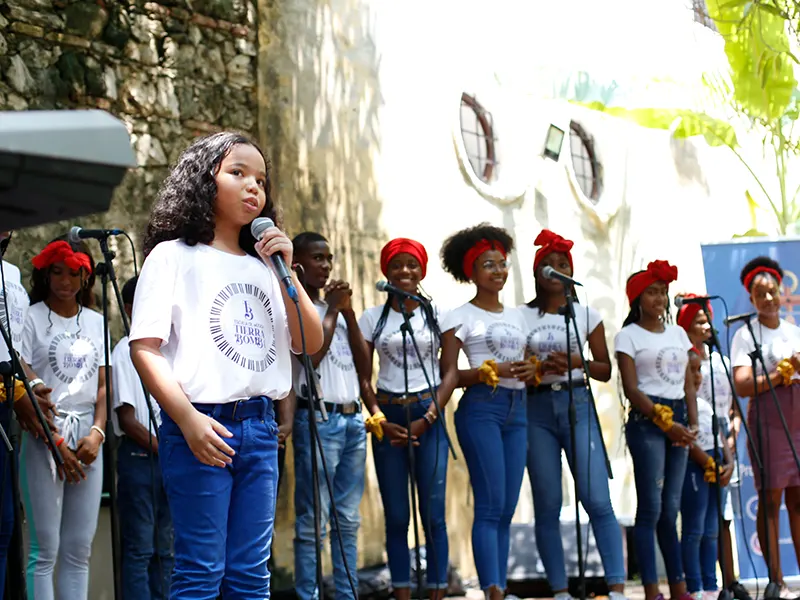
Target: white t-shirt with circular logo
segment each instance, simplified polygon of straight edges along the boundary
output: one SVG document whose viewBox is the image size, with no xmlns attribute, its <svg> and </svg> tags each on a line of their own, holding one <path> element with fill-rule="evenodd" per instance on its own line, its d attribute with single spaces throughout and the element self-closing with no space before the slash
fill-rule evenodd
<svg viewBox="0 0 800 600">
<path fill-rule="evenodd" d="M 349 340 L 347 326 L 344 316 L 339 312 L 332 340 L 327 352 L 318 365 L 317 370 L 322 398 L 326 402 L 337 404 L 344 404 L 358 400 L 360 395 L 359 381 Z M 299 360 L 295 360 L 295 391 L 298 397 L 309 398 L 305 391 L 306 380 L 305 370 Z M 323 301 L 314 303 L 321 320 L 325 317 L 329 306 Z"/>
<path fill-rule="evenodd" d="M 74 449 L 79 439 L 89 434 L 93 422 L 98 390 L 99 368 L 105 365 L 105 350 L 103 340 L 103 318 L 99 313 L 87 308 L 82 308 L 76 317 L 65 318 L 50 310 L 44 302 L 38 302 L 30 307 L 25 321 L 20 352 L 22 357 L 52 390 L 51 397 L 59 414 L 55 419 L 55 423 L 68 446 Z"/>
<path fill-rule="evenodd" d="M 800 352 L 800 327 L 781 319 L 778 328 L 771 329 L 756 321 L 752 323 L 756 339 L 760 343 L 764 359 L 768 369 L 771 372 L 775 371 L 779 362 L 784 359 L 789 358 L 796 352 Z M 742 326 L 735 332 L 731 346 L 731 360 L 734 367 L 748 366 L 752 365 L 749 353 L 755 349 L 754 341 L 746 326 Z M 795 373 L 791 379 L 800 380 L 800 374 Z M 760 364 L 756 367 L 758 374 L 763 373 Z"/>
<path fill-rule="evenodd" d="M 461 341 L 471 369 L 479 368 L 486 360 L 494 360 L 498 363 L 521 361 L 525 358 L 526 343 L 528 326 L 520 310 L 516 308 L 506 308 L 500 313 L 489 312 L 479 308 L 470 303 L 466 303 L 449 313 L 443 324 L 443 332 L 455 329 L 455 335 Z M 500 378 L 499 386 L 514 389 L 523 389 L 526 383 L 513 378 Z"/>
<path fill-rule="evenodd" d="M 366 341 L 373 344 L 379 359 L 378 389 L 397 394 L 405 393 L 403 335 L 400 328 L 403 323 L 403 315 L 391 307 L 387 314 L 386 323 L 377 340 L 374 339 L 375 328 L 384 309 L 384 304 L 366 310 L 359 320 L 359 326 Z M 410 335 L 406 335 L 406 353 L 405 358 L 408 369 L 408 391 L 414 393 L 427 390 L 428 386 L 422 368 L 423 364 L 432 386 L 440 385 L 439 343 L 426 323 L 423 311 L 418 307 L 410 314 L 410 323 L 421 356 L 418 356 Z M 433 311 L 441 325 L 442 314 L 434 304 Z"/>
<path fill-rule="evenodd" d="M 702 382 L 700 387 L 697 391 L 697 396 L 704 398 L 710 403 L 713 397 L 716 403 L 718 417 L 721 421 L 728 422 L 733 400 L 731 387 L 725 369 L 725 364 L 730 369 L 730 362 L 727 357 L 722 357 L 716 350 L 711 356 L 711 360 L 707 358 L 703 360 L 701 366 Z M 711 382 L 712 360 L 713 364 L 714 393 L 712 397 Z"/>
<path fill-rule="evenodd" d="M 699 395 L 696 397 L 698 417 L 698 428 L 696 444 L 699 448 L 707 452 L 713 451 L 714 447 L 713 426 L 713 408 L 709 401 Z M 722 428 L 719 429 L 718 442 L 719 448 L 722 449 L 724 443 L 722 435 Z M 718 417 L 721 415 L 718 411 Z"/>
<path fill-rule="evenodd" d="M 665 331 L 658 333 L 649 331 L 636 324 L 632 324 L 623 328 L 615 337 L 615 352 L 626 354 L 634 359 L 638 381 L 638 390 L 649 396 L 670 399 L 681 399 L 685 397 L 684 387 L 688 362 L 688 351 L 693 347 L 684 329 L 676 325 L 666 325 Z"/>
<path fill-rule="evenodd" d="M 527 347 L 529 355 L 535 355 L 541 361 L 546 360 L 552 352 L 566 352 L 566 330 L 564 316 L 559 314 L 541 313 L 537 307 L 530 307 L 526 304 L 519 307 L 528 325 Z M 602 321 L 599 312 L 590 307 L 583 307 L 575 303 L 574 307 L 580 341 L 580 346 L 585 348 L 586 340 Z M 547 374 L 542 377 L 543 384 L 568 381 L 568 374 L 563 375 Z M 578 353 L 579 343 L 575 335 L 574 327 L 570 326 L 570 342 L 572 353 Z M 572 373 L 573 381 L 584 380 L 583 368 L 575 368 Z"/>
<path fill-rule="evenodd" d="M 191 402 L 205 404 L 230 402 L 265 394 L 275 400 L 283 398 L 289 393 L 292 383 L 290 339 L 285 308 L 275 272 L 258 258 L 227 253 L 204 244 L 189 246 L 178 240 L 159 243 L 147 257 L 138 280 L 134 303 L 130 340 L 153 338 L 162 340 L 161 350 L 168 362 L 176 379 Z"/>
<path fill-rule="evenodd" d="M 20 270 L 15 266 L 3 260 L 3 273 L 5 280 L 5 287 L 7 294 L 8 313 L 10 314 L 10 332 L 13 345 L 17 352 L 21 352 L 22 334 L 29 305 L 29 297 L 21 282 Z M 7 333 L 9 332 L 9 321 L 6 311 L 6 305 L 2 285 L 0 285 L 0 319 Z M 0 361 L 9 361 L 10 357 L 6 344 L 0 335 Z"/>
</svg>

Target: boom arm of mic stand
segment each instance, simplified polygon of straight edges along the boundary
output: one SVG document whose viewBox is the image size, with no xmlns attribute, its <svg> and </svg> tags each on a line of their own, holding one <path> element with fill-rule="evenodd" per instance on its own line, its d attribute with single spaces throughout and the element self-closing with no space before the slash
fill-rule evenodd
<svg viewBox="0 0 800 600">
<path fill-rule="evenodd" d="M 566 308 L 569 312 L 569 319 L 572 324 L 575 331 L 579 356 L 586 379 L 587 389 L 593 414 L 599 430 L 601 446 L 607 471 L 608 478 L 613 479 L 614 477 L 607 450 L 600 426 L 600 422 L 595 400 L 590 381 L 591 379 L 588 363 L 585 357 L 580 339 L 581 340 L 574 309 L 574 301 L 569 293 L 564 292 L 567 304 Z M 568 348 L 566 353 L 571 354 L 571 349 Z"/>
</svg>

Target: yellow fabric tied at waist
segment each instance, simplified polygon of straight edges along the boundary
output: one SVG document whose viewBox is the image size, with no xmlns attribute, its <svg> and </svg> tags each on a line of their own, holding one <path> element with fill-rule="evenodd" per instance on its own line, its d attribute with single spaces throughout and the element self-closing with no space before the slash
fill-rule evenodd
<svg viewBox="0 0 800 600">
<path fill-rule="evenodd" d="M 670 407 L 659 404 L 654 404 L 652 419 L 653 423 L 665 432 L 669 431 L 673 425 L 673 411 Z"/>
<path fill-rule="evenodd" d="M 713 457 L 708 457 L 704 469 L 704 480 L 708 483 L 716 483 L 717 479 L 717 467 L 716 462 Z"/>
<path fill-rule="evenodd" d="M 490 359 L 483 362 L 481 366 L 477 370 L 479 381 L 490 386 L 495 390 L 499 382 L 498 367 L 495 361 Z"/>
<path fill-rule="evenodd" d="M 783 359 L 778 363 L 777 367 L 777 371 L 781 376 L 783 381 L 782 382 L 784 386 L 791 386 L 792 378 L 796 371 L 793 365 L 789 359 Z"/>
<path fill-rule="evenodd" d="M 382 426 L 382 423 L 387 420 L 384 414 L 380 411 L 365 419 L 365 429 L 377 437 L 378 441 L 382 441 L 384 434 Z"/>
<path fill-rule="evenodd" d="M 14 386 L 13 399 L 15 402 L 22 398 L 26 393 L 25 386 L 21 380 L 15 380 Z M 6 389 L 3 384 L 0 388 L 0 402 L 6 402 Z"/>
</svg>

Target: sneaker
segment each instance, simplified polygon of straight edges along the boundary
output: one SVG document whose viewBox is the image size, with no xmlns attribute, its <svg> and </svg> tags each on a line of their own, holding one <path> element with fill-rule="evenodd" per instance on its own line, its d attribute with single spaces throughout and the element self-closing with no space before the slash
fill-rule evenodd
<svg viewBox="0 0 800 600">
<path fill-rule="evenodd" d="M 720 594 L 720 590 L 716 590 L 714 591 L 704 591 L 702 595 L 702 600 L 717 600 Z"/>
<path fill-rule="evenodd" d="M 628 600 L 628 598 L 622 593 L 614 591 L 610 591 L 609 594 L 609 600 Z"/>
<path fill-rule="evenodd" d="M 753 600 L 751 596 L 747 590 L 740 582 L 735 581 L 727 588 L 733 595 L 736 600 Z"/>
<path fill-rule="evenodd" d="M 780 588 L 780 598 L 783 600 L 798 600 L 798 594 L 787 586 L 786 583 L 783 583 Z"/>
</svg>

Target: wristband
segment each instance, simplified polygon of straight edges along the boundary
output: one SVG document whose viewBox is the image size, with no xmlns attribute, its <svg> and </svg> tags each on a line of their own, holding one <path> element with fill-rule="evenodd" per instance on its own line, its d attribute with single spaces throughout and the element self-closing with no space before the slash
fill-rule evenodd
<svg viewBox="0 0 800 600">
<path fill-rule="evenodd" d="M 655 425 L 665 432 L 669 431 L 673 425 L 673 411 L 670 407 L 659 404 L 654 404 L 653 413 L 651 419 Z"/>
<path fill-rule="evenodd" d="M 708 483 L 716 483 L 717 480 L 716 463 L 713 457 L 708 457 L 704 469 L 704 480 Z"/>
<path fill-rule="evenodd" d="M 536 387 L 541 384 L 542 376 L 542 363 L 535 355 L 531 355 L 528 360 L 536 367 L 535 374 L 533 380 L 529 382 L 532 386 Z"/>
<path fill-rule="evenodd" d="M 58 448 L 63 444 L 65 439 L 64 437 L 60 437 L 55 443 L 56 448 Z"/>
<path fill-rule="evenodd" d="M 102 438 L 102 442 L 100 443 L 104 443 L 106 439 L 106 435 L 105 433 L 99 426 L 93 425 L 90 430 L 91 431 L 96 431 L 100 434 Z"/>
<path fill-rule="evenodd" d="M 366 419 L 365 424 L 366 429 L 374 435 L 380 441 L 382 441 L 384 434 L 382 424 L 386 419 L 385 415 L 380 411 Z"/>
<path fill-rule="evenodd" d="M 483 362 L 481 366 L 477 370 L 478 378 L 480 382 L 490 386 L 494 389 L 495 391 L 499 382 L 498 369 L 496 361 L 490 359 Z"/>
<path fill-rule="evenodd" d="M 424 420 L 430 425 L 428 426 L 433 426 L 437 418 L 437 416 L 436 415 L 426 411 L 423 416 Z"/>
<path fill-rule="evenodd" d="M 31 380 L 29 383 L 31 390 L 32 390 L 39 385 L 45 385 L 44 381 L 39 378 L 38 378 Z"/>
<path fill-rule="evenodd" d="M 783 359 L 778 363 L 777 367 L 777 371 L 781 376 L 783 385 L 787 386 L 791 385 L 792 378 L 795 373 L 795 369 L 793 365 L 789 359 Z"/>
</svg>

